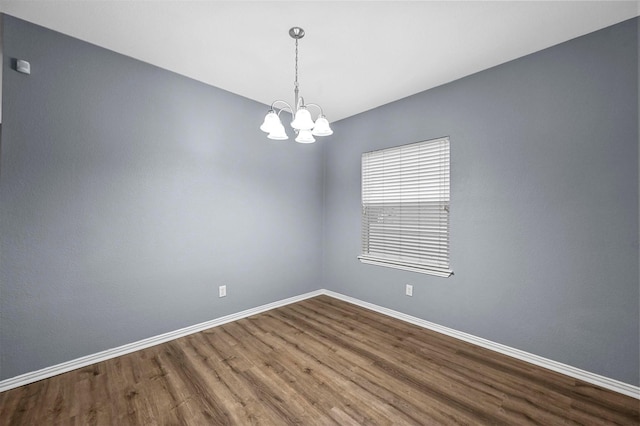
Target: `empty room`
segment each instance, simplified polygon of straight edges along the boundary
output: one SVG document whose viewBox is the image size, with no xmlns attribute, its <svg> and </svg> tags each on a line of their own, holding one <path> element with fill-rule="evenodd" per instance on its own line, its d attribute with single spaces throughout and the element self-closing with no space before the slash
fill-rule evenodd
<svg viewBox="0 0 640 426">
<path fill-rule="evenodd" d="M 42 1 L 2 0 L 0 10 L 0 425 L 526 425 L 640 425 L 639 95 L 640 1 Z"/>
</svg>

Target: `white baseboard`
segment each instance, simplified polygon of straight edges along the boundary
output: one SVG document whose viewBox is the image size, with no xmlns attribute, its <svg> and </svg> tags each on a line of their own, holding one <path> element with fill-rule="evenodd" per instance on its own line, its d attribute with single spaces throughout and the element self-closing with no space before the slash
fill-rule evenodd
<svg viewBox="0 0 640 426">
<path fill-rule="evenodd" d="M 285 299 L 170 332 L 90 355 L 1 381 L 0 382 L 0 393 L 5 391 L 73 370 L 130 353 L 227 323 L 244 318 L 320 295 L 325 295 L 428 329 L 471 343 L 580 380 L 635 398 L 640 400 L 640 387 L 635 386 L 599 375 L 494 342 L 446 327 L 415 317 L 328 290 L 322 289 Z"/>
<path fill-rule="evenodd" d="M 254 315 L 323 294 L 323 289 L 274 302 L 198 324 L 159 335 L 121 346 L 79 358 L 0 381 L 0 392 L 2 392 L 70 371 L 110 359 L 166 342 L 224 324 Z"/>
<path fill-rule="evenodd" d="M 322 294 L 363 307 L 388 316 L 428 329 L 498 352 L 512 357 L 586 382 L 610 390 L 635 398 L 640 400 L 640 387 L 635 386 L 580 369 L 533 354 L 449 328 L 412 316 L 331 291 L 325 289 Z"/>
</svg>

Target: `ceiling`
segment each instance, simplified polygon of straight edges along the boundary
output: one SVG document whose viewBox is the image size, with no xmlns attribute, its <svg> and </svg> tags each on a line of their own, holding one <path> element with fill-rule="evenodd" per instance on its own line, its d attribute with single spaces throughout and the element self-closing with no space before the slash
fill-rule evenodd
<svg viewBox="0 0 640 426">
<path fill-rule="evenodd" d="M 299 72 L 300 92 L 307 102 L 320 103 L 330 121 L 336 121 L 491 67 L 639 15 L 640 2 L 590 1 L 466 1 L 283 1 L 126 1 L 0 0 L 0 11 L 158 66 L 266 104 L 278 99 L 293 101 L 294 59 L 294 41 L 287 35 L 291 26 L 304 27 L 306 34 L 299 46 Z"/>
</svg>

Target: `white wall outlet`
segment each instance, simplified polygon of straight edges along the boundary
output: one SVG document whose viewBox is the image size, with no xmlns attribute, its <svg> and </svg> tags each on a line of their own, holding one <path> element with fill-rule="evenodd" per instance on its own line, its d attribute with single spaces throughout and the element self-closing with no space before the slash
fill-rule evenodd
<svg viewBox="0 0 640 426">
<path fill-rule="evenodd" d="M 226 297 L 226 285 L 222 285 L 220 286 L 219 287 L 219 297 Z"/>
<path fill-rule="evenodd" d="M 413 286 L 410 284 L 406 284 L 405 290 L 405 294 L 408 296 L 413 296 Z"/>
<path fill-rule="evenodd" d="M 30 73 L 30 64 L 29 62 L 24 60 L 18 59 L 16 63 L 16 70 L 21 73 L 29 75 Z"/>
</svg>

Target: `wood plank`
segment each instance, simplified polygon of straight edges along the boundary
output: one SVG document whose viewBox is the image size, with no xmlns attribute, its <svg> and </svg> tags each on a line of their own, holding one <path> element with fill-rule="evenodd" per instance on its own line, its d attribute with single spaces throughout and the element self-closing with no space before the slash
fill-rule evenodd
<svg viewBox="0 0 640 426">
<path fill-rule="evenodd" d="M 172 425 L 229 424 L 252 425 L 303 424 L 307 425 L 546 424 L 640 425 L 639 401 L 471 344 L 326 296 L 319 296 L 54 377 L 0 394 L 0 425 Z"/>
</svg>

